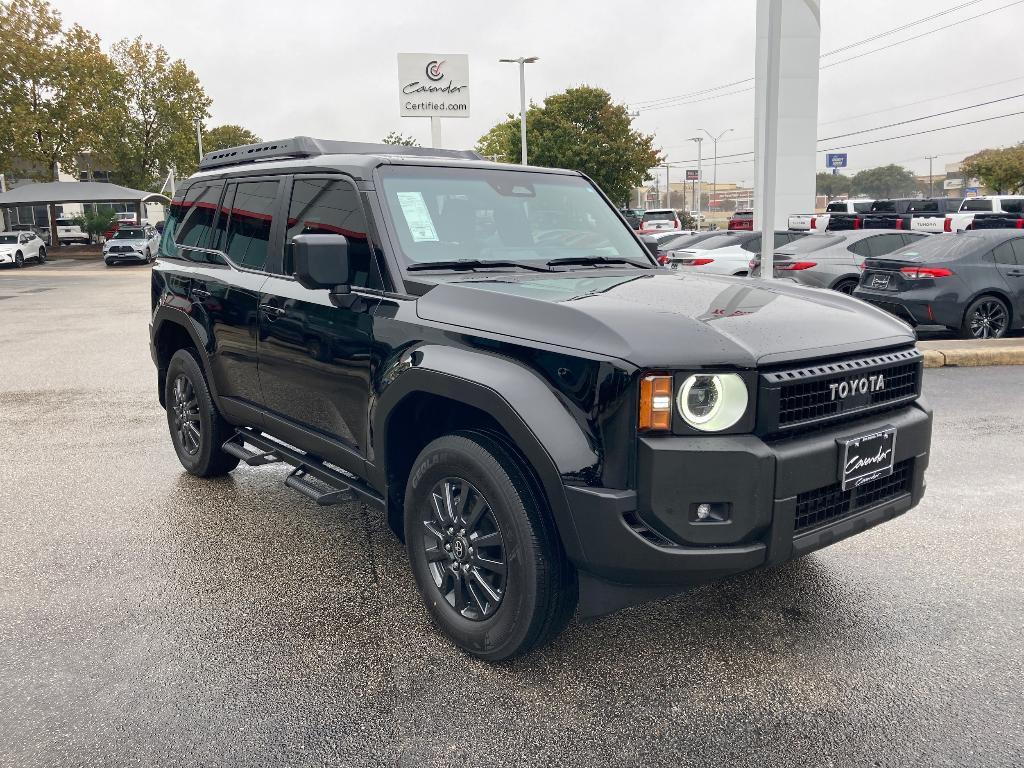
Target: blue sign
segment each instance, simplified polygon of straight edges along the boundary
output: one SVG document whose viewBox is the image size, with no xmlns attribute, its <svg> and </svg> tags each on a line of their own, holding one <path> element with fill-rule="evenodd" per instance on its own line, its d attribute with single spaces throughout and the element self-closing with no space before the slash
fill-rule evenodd
<svg viewBox="0 0 1024 768">
<path fill-rule="evenodd" d="M 826 153 L 826 166 L 833 169 L 847 166 L 847 153 Z"/>
</svg>

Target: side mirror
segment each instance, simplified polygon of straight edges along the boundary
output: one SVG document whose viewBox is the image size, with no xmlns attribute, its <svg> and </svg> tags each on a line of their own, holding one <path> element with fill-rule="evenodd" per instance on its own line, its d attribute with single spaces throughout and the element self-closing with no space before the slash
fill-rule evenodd
<svg viewBox="0 0 1024 768">
<path fill-rule="evenodd" d="M 308 289 L 330 289 L 333 293 L 341 294 L 350 292 L 349 277 L 348 241 L 344 235 L 324 234 L 304 234 L 295 236 L 291 242 L 295 277 L 302 286 Z"/>
</svg>

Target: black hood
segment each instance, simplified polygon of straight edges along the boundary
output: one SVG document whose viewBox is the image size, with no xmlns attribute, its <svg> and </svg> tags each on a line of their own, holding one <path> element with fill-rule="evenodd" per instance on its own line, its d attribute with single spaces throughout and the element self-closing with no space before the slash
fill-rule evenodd
<svg viewBox="0 0 1024 768">
<path fill-rule="evenodd" d="M 835 292 L 806 288 L 783 282 L 682 273 L 659 269 L 642 273 L 605 270 L 522 276 L 461 277 L 441 282 L 417 300 L 417 314 L 423 320 L 618 358 L 641 367 L 685 368 L 707 366 L 749 367 L 914 344 L 915 335 L 908 325 L 866 303 Z"/>
</svg>

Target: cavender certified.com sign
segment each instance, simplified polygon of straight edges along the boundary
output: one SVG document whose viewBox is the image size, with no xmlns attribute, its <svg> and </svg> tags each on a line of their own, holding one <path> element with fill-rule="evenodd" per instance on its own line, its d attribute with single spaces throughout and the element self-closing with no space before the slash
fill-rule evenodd
<svg viewBox="0 0 1024 768">
<path fill-rule="evenodd" d="M 455 54 L 399 53 L 398 58 L 400 113 L 401 117 L 470 117 L 469 75 L 468 54 Z"/>
</svg>

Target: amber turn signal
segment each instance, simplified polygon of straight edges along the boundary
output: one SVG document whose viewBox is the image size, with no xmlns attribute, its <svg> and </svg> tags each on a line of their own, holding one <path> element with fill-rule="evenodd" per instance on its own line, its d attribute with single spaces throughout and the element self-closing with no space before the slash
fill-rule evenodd
<svg viewBox="0 0 1024 768">
<path fill-rule="evenodd" d="M 638 427 L 641 431 L 669 430 L 671 426 L 672 410 L 672 377 L 665 375 L 650 375 L 642 378 L 640 382 L 640 397 Z"/>
</svg>

